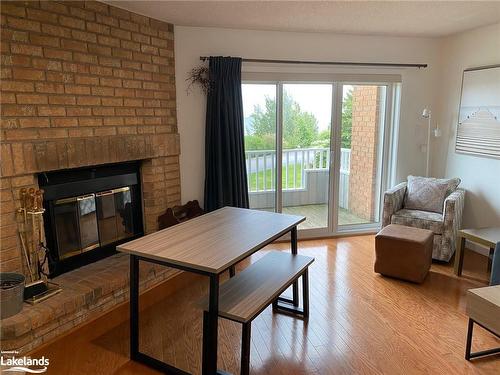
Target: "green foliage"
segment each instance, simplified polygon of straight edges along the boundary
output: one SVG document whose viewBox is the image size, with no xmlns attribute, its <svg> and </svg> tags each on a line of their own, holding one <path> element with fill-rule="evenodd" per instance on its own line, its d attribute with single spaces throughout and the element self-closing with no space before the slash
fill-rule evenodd
<svg viewBox="0 0 500 375">
<path fill-rule="evenodd" d="M 301 164 L 288 164 L 288 182 L 286 179 L 286 172 L 287 168 L 285 167 L 282 168 L 282 185 L 283 189 L 302 188 L 302 174 L 303 172 Z M 251 172 L 248 176 L 249 187 L 249 191 L 255 191 L 264 190 L 264 172 L 266 179 L 266 184 L 265 189 L 270 190 L 272 187 L 272 169 L 266 169 L 265 171 Z M 258 187 L 257 184 L 257 176 L 258 178 Z"/>
<path fill-rule="evenodd" d="M 275 134 L 265 134 L 261 136 L 255 135 L 246 135 L 244 140 L 245 142 L 245 150 L 275 150 Z"/>
<path fill-rule="evenodd" d="M 309 147 L 318 138 L 318 122 L 314 115 L 301 109 L 298 103 L 289 95 L 285 91 L 284 100 L 284 108 L 283 145 L 284 149 Z M 276 126 L 276 101 L 266 96 L 264 109 L 258 105 L 254 107 L 254 111 L 251 116 L 251 123 L 247 129 L 247 134 L 245 138 L 245 146 L 247 150 L 252 150 L 275 149 L 274 145 Z"/>
<path fill-rule="evenodd" d="M 330 124 L 326 130 L 318 131 L 318 122 L 313 114 L 302 110 L 297 102 L 285 91 L 283 101 L 283 149 L 315 147 L 328 148 L 330 144 Z M 246 128 L 245 145 L 246 150 L 275 150 L 276 116 L 276 100 L 266 96 L 264 108 L 258 105 L 255 106 L 248 125 Z M 342 129 L 341 140 L 342 148 L 351 148 L 352 120 L 352 90 L 350 90 L 344 99 L 342 109 Z"/>
<path fill-rule="evenodd" d="M 353 101 L 352 88 L 343 99 L 342 114 L 342 118 L 341 141 L 341 147 L 351 149 L 352 124 L 352 109 Z"/>
</svg>

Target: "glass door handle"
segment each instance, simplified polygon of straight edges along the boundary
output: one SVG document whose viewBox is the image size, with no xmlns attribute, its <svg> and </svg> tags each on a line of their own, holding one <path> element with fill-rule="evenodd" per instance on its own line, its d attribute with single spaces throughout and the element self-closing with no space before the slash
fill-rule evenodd
<svg viewBox="0 0 500 375">
<path fill-rule="evenodd" d="M 109 191 L 108 191 L 96 193 L 96 197 L 101 197 L 111 195 L 115 193 L 113 192 L 115 191 L 111 190 Z"/>
<path fill-rule="evenodd" d="M 89 199 L 92 199 L 96 196 L 93 194 L 87 194 L 89 195 L 80 196 L 76 198 L 78 200 L 76 201 L 81 201 Z"/>
</svg>

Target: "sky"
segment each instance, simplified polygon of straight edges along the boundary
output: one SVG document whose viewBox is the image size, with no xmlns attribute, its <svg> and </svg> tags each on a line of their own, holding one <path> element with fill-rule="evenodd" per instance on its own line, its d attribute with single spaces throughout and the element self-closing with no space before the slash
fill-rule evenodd
<svg viewBox="0 0 500 375">
<path fill-rule="evenodd" d="M 313 114 L 318 121 L 318 126 L 320 131 L 327 128 L 331 121 L 332 95 L 332 84 L 283 84 L 284 90 L 298 102 L 302 110 Z M 264 108 L 266 95 L 274 99 L 276 95 L 276 86 L 273 84 L 242 84 L 244 115 L 245 118 L 249 117 L 253 112 L 255 105 L 259 105 Z"/>
</svg>

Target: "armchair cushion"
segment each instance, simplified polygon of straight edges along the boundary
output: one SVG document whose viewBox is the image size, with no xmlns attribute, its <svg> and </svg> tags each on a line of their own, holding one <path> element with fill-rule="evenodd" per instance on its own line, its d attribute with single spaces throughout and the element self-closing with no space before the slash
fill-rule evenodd
<svg viewBox="0 0 500 375">
<path fill-rule="evenodd" d="M 439 235 L 443 233 L 444 227 L 444 222 L 443 215 L 435 212 L 432 212 L 419 210 L 401 209 L 394 214 L 391 218 L 391 223 L 396 224 L 408 226 L 417 228 L 431 230 L 435 234 Z"/>
<path fill-rule="evenodd" d="M 408 184 L 405 197 L 404 208 L 408 209 L 417 210 L 436 212 L 441 214 L 443 211 L 443 204 L 445 199 L 450 193 L 454 191 L 460 182 L 460 179 L 439 179 L 423 177 L 408 176 Z"/>
</svg>

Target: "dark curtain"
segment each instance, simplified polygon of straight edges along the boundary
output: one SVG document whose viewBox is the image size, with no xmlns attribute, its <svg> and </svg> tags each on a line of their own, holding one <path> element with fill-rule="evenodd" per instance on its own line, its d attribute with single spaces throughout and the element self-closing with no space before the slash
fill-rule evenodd
<svg viewBox="0 0 500 375">
<path fill-rule="evenodd" d="M 204 203 L 206 211 L 211 211 L 226 206 L 249 208 L 247 185 L 247 179 L 244 148 L 244 125 L 241 80 L 241 58 L 225 57 L 210 57 L 209 64 L 209 76 L 211 83 L 207 96 L 205 154 L 205 182 Z"/>
</svg>

